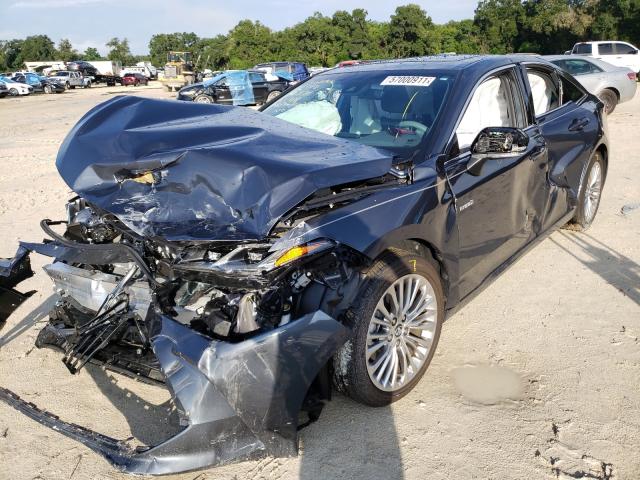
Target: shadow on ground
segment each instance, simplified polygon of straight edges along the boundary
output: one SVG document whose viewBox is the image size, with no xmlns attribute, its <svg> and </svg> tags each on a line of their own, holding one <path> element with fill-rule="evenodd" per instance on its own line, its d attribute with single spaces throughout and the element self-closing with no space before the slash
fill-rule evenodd
<svg viewBox="0 0 640 480">
<path fill-rule="evenodd" d="M 172 404 L 169 400 L 159 404 L 153 404 L 144 399 L 131 390 L 121 387 L 118 383 L 120 376 L 116 374 L 112 374 L 99 366 L 88 364 L 85 369 L 93 379 L 100 391 L 122 414 L 128 423 L 132 436 L 140 442 L 146 445 L 157 445 L 182 430 L 178 423 L 178 417 Z M 159 393 L 163 386 L 151 387 L 157 388 Z"/>
<path fill-rule="evenodd" d="M 580 257 L 551 237 L 551 241 L 563 251 L 574 258 L 639 305 L 640 305 L 640 266 L 631 259 L 586 233 L 572 234 L 565 232 L 558 232 L 563 238 L 580 249 L 587 255 L 586 259 Z"/>
<path fill-rule="evenodd" d="M 337 394 L 324 410 L 319 420 L 301 431 L 301 456 L 299 476 L 300 480 L 333 479 L 403 479 L 403 468 L 398 437 L 391 407 L 374 408 L 365 406 Z"/>
<path fill-rule="evenodd" d="M 47 319 L 50 311 L 53 307 L 57 299 L 56 295 L 51 295 L 37 307 L 23 318 L 22 320 L 4 334 L 0 339 L 0 348 L 8 344 L 24 333 L 41 320 Z M 3 326 L 0 323 L 0 328 Z"/>
</svg>

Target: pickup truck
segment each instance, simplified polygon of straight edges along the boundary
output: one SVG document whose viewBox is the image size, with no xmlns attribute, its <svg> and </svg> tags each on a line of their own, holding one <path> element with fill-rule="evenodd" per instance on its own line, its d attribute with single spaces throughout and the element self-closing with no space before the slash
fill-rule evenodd
<svg viewBox="0 0 640 480">
<path fill-rule="evenodd" d="M 616 66 L 629 68 L 635 72 L 640 74 L 640 54 L 638 48 L 629 43 L 620 41 L 593 41 L 576 43 L 573 48 L 569 53 L 574 54 L 590 56 Z"/>
<path fill-rule="evenodd" d="M 69 89 L 73 89 L 77 87 L 87 88 L 91 88 L 91 79 L 84 77 L 80 72 L 74 71 L 59 71 L 52 75 L 48 76 L 54 79 L 65 85 L 65 88 Z"/>
</svg>

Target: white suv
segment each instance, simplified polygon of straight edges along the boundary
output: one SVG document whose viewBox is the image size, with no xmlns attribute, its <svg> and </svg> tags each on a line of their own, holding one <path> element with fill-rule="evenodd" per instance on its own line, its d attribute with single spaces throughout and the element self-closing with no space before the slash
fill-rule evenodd
<svg viewBox="0 0 640 480">
<path fill-rule="evenodd" d="M 631 68 L 635 72 L 640 72 L 640 54 L 637 48 L 631 44 L 619 41 L 594 41 L 586 42 L 576 43 L 570 53 L 586 55 L 599 59 L 616 66 Z"/>
</svg>

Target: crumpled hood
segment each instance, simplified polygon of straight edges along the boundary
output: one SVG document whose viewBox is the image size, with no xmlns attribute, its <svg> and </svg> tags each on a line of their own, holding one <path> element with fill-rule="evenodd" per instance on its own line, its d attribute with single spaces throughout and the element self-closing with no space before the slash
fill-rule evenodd
<svg viewBox="0 0 640 480">
<path fill-rule="evenodd" d="M 197 104 L 124 96 L 114 98 L 92 109 L 74 126 L 60 148 L 56 162 L 60 174 L 72 190 L 97 206 L 115 215 L 132 230 L 141 235 L 169 240 L 256 240 L 264 238 L 282 215 L 320 188 L 381 176 L 388 172 L 392 162 L 392 153 L 316 132 L 247 108 Z"/>
</svg>

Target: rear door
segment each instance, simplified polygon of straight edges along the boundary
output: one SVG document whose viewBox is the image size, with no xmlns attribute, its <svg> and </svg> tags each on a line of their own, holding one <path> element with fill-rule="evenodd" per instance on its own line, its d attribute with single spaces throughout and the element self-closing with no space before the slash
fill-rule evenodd
<svg viewBox="0 0 640 480">
<path fill-rule="evenodd" d="M 574 206 L 582 170 L 589 160 L 592 149 L 596 142 L 600 131 L 600 122 L 598 112 L 598 101 L 587 94 L 585 90 L 564 73 L 549 66 L 530 63 L 524 66 L 522 71 L 527 83 L 530 107 L 537 125 L 541 131 L 548 149 L 548 171 L 550 191 L 545 197 L 546 203 L 542 217 L 542 229 L 546 230 L 568 214 Z"/>
<path fill-rule="evenodd" d="M 445 164 L 450 187 L 455 198 L 459 236 L 460 296 L 464 297 L 473 291 L 496 269 L 534 238 L 540 215 L 539 208 L 533 197 L 544 195 L 546 156 L 544 141 L 535 126 L 529 129 L 524 98 L 525 86 L 515 67 L 510 67 L 483 80 L 476 88 L 457 127 L 452 151 L 458 153 Z M 480 172 L 469 171 L 469 163 L 472 159 L 470 145 L 484 127 L 502 127 L 528 128 L 529 145 L 523 152 L 506 156 L 497 155 L 486 160 Z"/>
</svg>

